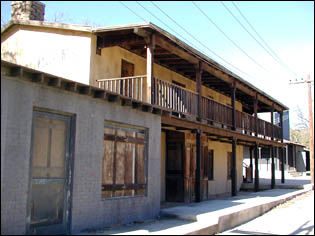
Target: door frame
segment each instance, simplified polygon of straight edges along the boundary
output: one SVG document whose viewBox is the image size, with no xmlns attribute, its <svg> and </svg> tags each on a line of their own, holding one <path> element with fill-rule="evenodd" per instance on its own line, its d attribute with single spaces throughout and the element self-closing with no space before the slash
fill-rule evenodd
<svg viewBox="0 0 315 236">
<path fill-rule="evenodd" d="M 32 115 L 31 136 L 31 140 L 29 168 L 28 187 L 28 192 L 26 208 L 26 234 L 33 234 L 31 231 L 31 214 L 32 184 L 33 158 L 34 133 L 35 123 L 36 117 L 40 116 L 49 118 L 66 120 L 67 124 L 66 143 L 65 168 L 65 172 L 64 203 L 64 215 L 63 224 L 65 227 L 65 234 L 70 233 L 71 228 L 72 216 L 72 203 L 73 181 L 74 159 L 75 130 L 76 115 L 43 108 L 36 108 L 34 107 Z"/>
</svg>

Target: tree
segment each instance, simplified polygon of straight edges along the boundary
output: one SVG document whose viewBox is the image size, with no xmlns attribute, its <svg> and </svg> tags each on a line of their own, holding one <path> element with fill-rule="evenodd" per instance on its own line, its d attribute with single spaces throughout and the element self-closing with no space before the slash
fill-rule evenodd
<svg viewBox="0 0 315 236">
<path fill-rule="evenodd" d="M 303 114 L 300 107 L 298 106 L 296 110 L 296 113 L 298 118 L 298 122 L 295 128 L 290 129 L 290 139 L 291 141 L 299 143 L 306 146 L 308 149 L 309 147 L 309 131 L 310 133 L 309 125 L 309 121 Z"/>
</svg>

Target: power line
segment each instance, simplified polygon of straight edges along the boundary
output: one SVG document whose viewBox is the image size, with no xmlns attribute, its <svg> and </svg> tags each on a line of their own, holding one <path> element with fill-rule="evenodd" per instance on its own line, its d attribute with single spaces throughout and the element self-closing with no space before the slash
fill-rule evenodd
<svg viewBox="0 0 315 236">
<path fill-rule="evenodd" d="M 259 34 L 255 29 L 250 23 L 233 1 L 232 2 L 232 3 L 236 9 L 237 9 L 240 14 L 248 24 L 251 28 L 257 35 L 268 48 L 274 55 L 279 61 L 278 61 L 281 65 L 285 67 L 292 73 L 297 77 L 299 76 L 285 64 L 281 59 L 271 48 Z"/>
<path fill-rule="evenodd" d="M 179 27 L 194 39 L 206 48 L 215 55 L 223 61 L 232 67 L 244 74 L 248 76 L 253 78 L 254 77 L 242 71 L 234 66 L 218 55 L 210 49 L 208 47 L 195 37 L 193 35 L 180 25 L 174 20 L 166 13 L 160 8 L 155 4 L 153 3 L 155 2 L 149 1 L 157 8 L 166 16 Z"/>
<path fill-rule="evenodd" d="M 170 17 L 157 6 L 152 2 L 150 2 L 154 5 L 163 13 L 168 17 L 176 24 L 188 34 L 198 42 L 223 61 L 235 69 L 243 74 L 248 76 L 248 77 L 252 78 L 254 77 L 250 75 L 234 66 L 218 55 L 201 42 L 197 39 L 191 34 L 182 27 Z M 136 1 L 138 5 L 139 5 L 145 10 L 153 16 L 158 20 L 164 25 L 171 30 L 188 42 L 196 48 L 197 48 L 201 51 L 199 48 L 192 43 L 177 32 L 167 25 L 156 16 L 148 10 L 138 2 Z M 124 4 L 120 1 L 119 2 L 134 14 L 141 19 L 146 22 L 146 20 L 142 17 L 141 17 Z"/>
<path fill-rule="evenodd" d="M 142 17 L 137 14 L 127 6 L 125 4 L 124 5 L 122 1 L 119 1 L 120 3 L 128 9 L 134 14 L 138 17 L 145 22 L 147 21 Z"/>
<path fill-rule="evenodd" d="M 220 2 L 224 7 L 232 16 L 242 27 L 259 45 L 272 57 L 279 63 L 280 63 L 267 49 L 253 36 L 246 28 L 237 18 L 229 9 L 221 0 Z"/>
<path fill-rule="evenodd" d="M 192 0 L 192 2 L 197 9 L 214 25 L 226 38 L 230 40 L 233 44 L 234 45 L 240 50 L 250 59 L 257 65 L 265 71 L 268 72 L 270 72 L 262 66 L 251 57 L 241 48 L 228 36 L 224 33 L 224 31 L 220 29 L 221 28 L 217 26 L 210 18 L 207 14 L 205 14 Z"/>
<path fill-rule="evenodd" d="M 173 32 L 178 35 L 186 41 L 191 44 L 191 45 L 199 50 L 201 50 L 198 47 L 184 37 L 180 34 L 174 30 L 169 26 L 166 24 L 151 12 L 142 5 L 137 1 L 135 2 L 139 5 L 146 11 L 154 17 L 161 23 Z"/>
</svg>

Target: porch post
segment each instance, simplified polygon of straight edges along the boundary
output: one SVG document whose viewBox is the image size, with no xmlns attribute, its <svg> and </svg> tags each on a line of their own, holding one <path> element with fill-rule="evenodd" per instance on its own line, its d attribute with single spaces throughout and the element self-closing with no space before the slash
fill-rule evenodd
<svg viewBox="0 0 315 236">
<path fill-rule="evenodd" d="M 258 97 L 256 92 L 254 103 L 254 108 L 255 124 L 255 136 L 258 136 L 258 118 L 257 114 L 258 110 Z"/>
<path fill-rule="evenodd" d="M 152 93 L 152 86 L 154 75 L 153 69 L 154 65 L 154 56 L 155 40 L 155 36 L 154 34 L 145 38 L 146 43 L 147 59 L 147 74 L 146 89 L 145 94 L 146 92 L 146 102 L 150 103 L 150 104 L 152 103 L 152 99 L 150 98 L 153 98 Z"/>
<path fill-rule="evenodd" d="M 236 83 L 234 79 L 233 82 L 231 90 L 231 98 L 232 114 L 232 130 L 236 130 L 236 113 L 235 106 L 236 90 Z"/>
<path fill-rule="evenodd" d="M 271 122 L 272 126 L 271 127 L 271 133 L 272 131 L 271 136 L 271 140 L 274 140 L 274 103 L 272 103 L 271 118 Z"/>
<path fill-rule="evenodd" d="M 285 183 L 285 179 L 284 164 L 285 156 L 286 152 L 285 148 L 280 149 L 282 150 L 281 165 L 281 183 Z"/>
<path fill-rule="evenodd" d="M 197 118 L 200 122 L 203 117 L 202 116 L 202 83 L 201 78 L 202 80 L 202 70 L 201 63 L 200 60 L 197 66 L 196 64 L 196 89 L 198 94 L 197 109 L 197 114 L 198 112 Z"/>
<path fill-rule="evenodd" d="M 252 156 L 253 152 L 252 154 L 253 150 L 253 147 L 250 147 L 250 162 L 251 176 L 251 182 L 253 182 L 253 154 Z"/>
<path fill-rule="evenodd" d="M 233 137 L 232 142 L 232 168 L 231 179 L 232 177 L 231 190 L 232 196 L 236 196 L 237 194 L 237 178 L 236 161 L 236 145 L 237 139 Z"/>
<path fill-rule="evenodd" d="M 271 144 L 271 189 L 275 188 L 275 170 L 274 155 L 274 148 Z"/>
<path fill-rule="evenodd" d="M 195 186 L 195 200 L 196 202 L 200 202 L 201 200 L 201 191 L 200 193 L 201 188 L 200 184 L 201 172 L 201 144 L 202 140 L 201 139 L 202 135 L 202 131 L 198 130 L 197 129 L 196 136 L 196 169 Z"/>
<path fill-rule="evenodd" d="M 255 173 L 254 188 L 255 192 L 259 191 L 259 176 L 258 163 L 258 159 L 259 153 L 257 152 L 259 152 L 258 148 L 259 144 L 256 142 L 254 150 L 255 166 Z"/>
</svg>

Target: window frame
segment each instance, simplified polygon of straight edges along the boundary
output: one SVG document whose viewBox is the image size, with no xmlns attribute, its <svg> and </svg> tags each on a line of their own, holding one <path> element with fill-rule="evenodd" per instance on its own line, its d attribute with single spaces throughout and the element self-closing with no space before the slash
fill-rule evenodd
<svg viewBox="0 0 315 236">
<path fill-rule="evenodd" d="M 102 160 L 101 177 L 101 199 L 104 200 L 140 197 L 147 197 L 148 193 L 148 132 L 148 128 L 116 122 L 104 120 L 104 124 L 103 149 L 104 151 L 105 133 L 105 128 L 109 128 L 115 130 L 115 134 L 117 133 L 116 130 L 132 132 L 138 133 L 142 133 L 144 135 L 142 143 L 137 143 L 138 137 L 133 138 L 128 136 L 125 141 L 120 136 L 116 136 L 119 137 L 113 141 L 114 148 L 117 148 L 115 143 L 120 142 L 128 144 L 135 144 L 134 149 L 137 149 L 137 144 L 144 145 L 143 155 L 144 161 L 143 167 L 144 175 L 144 183 L 137 183 L 136 176 L 137 169 L 135 165 L 132 178 L 134 182 L 130 184 L 126 184 L 125 179 L 123 184 L 103 184 L 104 164 L 105 153 L 103 152 Z M 125 191 L 133 191 L 128 195 L 118 196 L 114 196 L 115 191 L 124 191 L 123 194 L 125 194 Z M 118 167 L 113 165 L 112 170 L 113 178 L 113 182 L 115 182 L 114 177 L 117 173 L 116 168 Z M 103 196 L 104 191 L 111 191 L 111 196 Z M 138 190 L 144 190 L 144 193 L 140 194 L 135 193 Z M 117 162 L 117 156 L 115 156 L 116 153 L 114 151 L 113 158 L 113 163 L 115 158 Z M 134 156 L 134 162 L 136 162 L 137 156 Z M 111 137 L 108 134 L 107 137 Z M 109 138 L 107 141 L 111 141 Z M 115 170 L 116 171 L 115 175 L 114 174 Z"/>
</svg>

